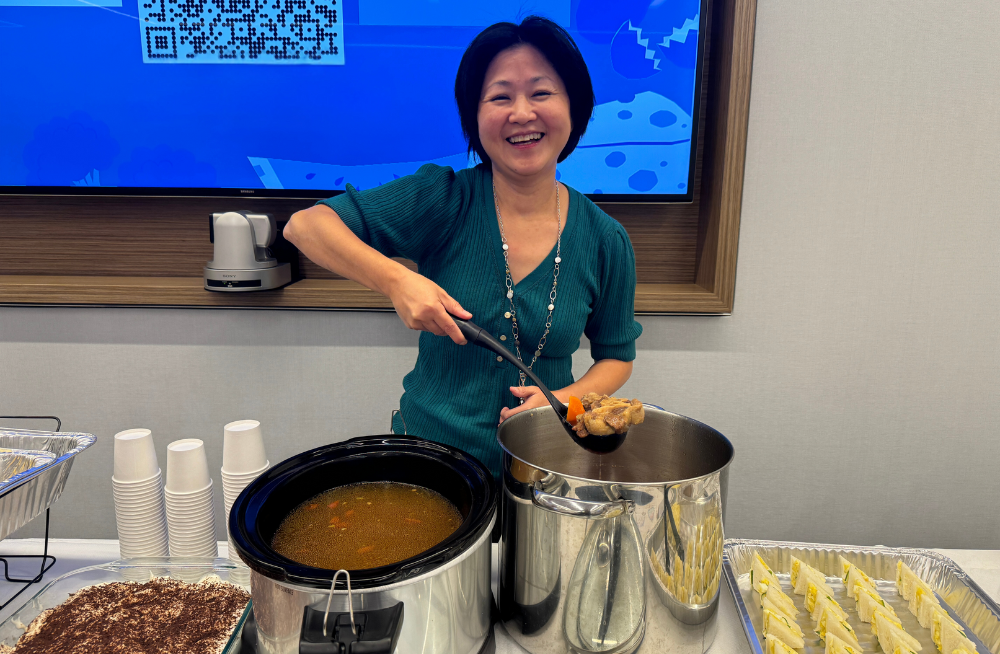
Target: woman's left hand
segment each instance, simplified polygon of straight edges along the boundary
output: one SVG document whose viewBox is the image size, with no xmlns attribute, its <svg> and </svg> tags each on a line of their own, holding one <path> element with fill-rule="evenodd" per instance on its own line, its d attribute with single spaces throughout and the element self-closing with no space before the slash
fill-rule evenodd
<svg viewBox="0 0 1000 654">
<path fill-rule="evenodd" d="M 512 416 L 523 411 L 544 406 L 549 406 L 549 402 L 539 388 L 535 386 L 513 386 L 509 388 L 513 395 L 524 400 L 521 405 L 512 409 L 505 407 L 500 411 L 500 423 Z"/>
</svg>

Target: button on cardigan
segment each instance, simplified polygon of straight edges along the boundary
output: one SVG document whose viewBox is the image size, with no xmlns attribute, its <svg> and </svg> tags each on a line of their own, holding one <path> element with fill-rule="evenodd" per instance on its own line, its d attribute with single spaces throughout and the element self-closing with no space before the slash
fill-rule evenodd
<svg viewBox="0 0 1000 654">
<path fill-rule="evenodd" d="M 511 319 L 503 317 L 509 311 L 502 246 L 493 199 L 491 170 L 485 165 L 457 171 L 427 163 L 414 174 L 362 192 L 348 184 L 346 193 L 321 202 L 331 207 L 360 239 L 387 257 L 407 257 L 417 264 L 419 273 L 438 284 L 472 314 L 472 321 L 498 338 L 514 353 Z M 624 228 L 579 192 L 569 189 L 569 219 L 562 235 L 561 263 L 552 326 L 541 355 L 532 369 L 553 391 L 573 383 L 572 357 L 585 333 L 594 359 L 634 360 L 635 342 L 643 328 L 634 318 L 635 264 L 633 249 Z M 447 337 L 421 332 L 416 366 L 404 379 L 400 408 L 408 433 L 470 452 L 499 476 L 500 452 L 495 435 L 501 408 L 519 405 L 508 388 L 519 384 L 517 369 L 483 348 L 457 345 Z M 556 248 L 530 274 L 513 287 L 523 359 L 529 364 L 545 327 Z M 398 417 L 393 425 L 397 434 L 403 431 Z"/>
</svg>

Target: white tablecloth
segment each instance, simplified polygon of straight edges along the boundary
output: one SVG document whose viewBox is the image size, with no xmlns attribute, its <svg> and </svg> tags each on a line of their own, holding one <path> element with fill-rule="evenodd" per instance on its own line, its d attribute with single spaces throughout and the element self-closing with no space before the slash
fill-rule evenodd
<svg viewBox="0 0 1000 654">
<path fill-rule="evenodd" d="M 43 583 L 80 568 L 107 562 L 120 558 L 117 540 L 49 539 L 49 553 L 57 557 L 57 562 L 45 575 Z M 1000 550 L 935 550 L 955 560 L 991 597 L 1000 601 Z M 735 604 L 727 587 L 724 586 L 720 603 L 717 636 L 709 654 L 750 654 L 750 649 L 737 616 Z M 39 538 L 0 541 L 0 555 L 41 554 L 42 542 Z M 34 576 L 38 570 L 38 563 L 14 559 L 11 563 L 10 576 L 25 578 Z M 523 654 L 524 650 L 514 643 L 500 627 L 497 632 L 497 654 Z M 37 585 L 22 594 L 13 604 L 0 612 L 0 622 L 40 589 L 42 585 Z M 0 581 L 0 603 L 6 602 L 21 586 Z M 219 542 L 220 556 L 226 556 L 227 543 Z"/>
</svg>

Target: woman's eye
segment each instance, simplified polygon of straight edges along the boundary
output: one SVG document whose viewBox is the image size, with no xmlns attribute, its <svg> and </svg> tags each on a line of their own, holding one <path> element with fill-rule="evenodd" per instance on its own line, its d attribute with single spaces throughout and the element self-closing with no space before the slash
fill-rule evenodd
<svg viewBox="0 0 1000 654">
<path fill-rule="evenodd" d="M 504 95 L 499 95 L 491 98 L 490 101 L 496 101 L 509 100 L 508 96 Z"/>
<path fill-rule="evenodd" d="M 536 97 L 541 96 L 547 96 L 552 95 L 552 93 L 548 91 L 538 91 L 534 93 L 535 98 Z"/>
</svg>

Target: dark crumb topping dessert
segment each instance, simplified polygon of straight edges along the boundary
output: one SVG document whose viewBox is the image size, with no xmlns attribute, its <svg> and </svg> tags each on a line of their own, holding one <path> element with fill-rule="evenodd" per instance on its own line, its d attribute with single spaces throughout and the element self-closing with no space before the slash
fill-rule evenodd
<svg viewBox="0 0 1000 654">
<path fill-rule="evenodd" d="M 221 580 L 192 584 L 168 578 L 158 578 L 145 582 L 113 582 L 85 588 L 72 595 L 63 603 L 42 613 L 30 624 L 13 649 L 3 648 L 18 654 L 111 654 L 115 653 L 144 654 L 162 653 L 183 654 L 218 654 L 226 644 L 251 598 L 246 590 Z"/>
</svg>

